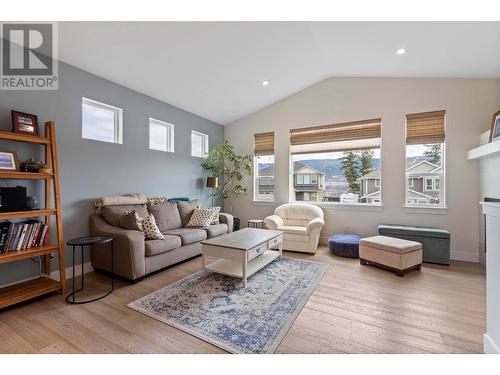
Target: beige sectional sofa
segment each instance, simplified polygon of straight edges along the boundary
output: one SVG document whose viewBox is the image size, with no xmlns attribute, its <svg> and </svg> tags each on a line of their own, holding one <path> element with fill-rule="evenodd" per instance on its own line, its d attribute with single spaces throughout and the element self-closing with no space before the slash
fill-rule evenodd
<svg viewBox="0 0 500 375">
<path fill-rule="evenodd" d="M 114 273 L 130 280 L 136 281 L 151 273 L 201 254 L 201 246 L 200 241 L 219 236 L 232 231 L 233 225 L 233 216 L 222 213 L 218 215 L 220 223 L 201 228 L 186 227 L 194 209 L 199 207 L 199 201 L 160 202 L 153 204 L 122 205 L 102 207 L 100 214 L 93 214 L 90 218 L 90 231 L 92 235 L 111 235 L 114 239 Z M 166 239 L 160 240 L 145 240 L 142 231 L 137 230 L 125 229 L 121 222 L 124 215 L 134 210 L 142 217 L 146 217 L 150 212 L 155 218 L 157 226 Z M 109 245 L 98 245 L 91 248 L 91 261 L 94 268 L 110 272 L 111 268 Z"/>
</svg>

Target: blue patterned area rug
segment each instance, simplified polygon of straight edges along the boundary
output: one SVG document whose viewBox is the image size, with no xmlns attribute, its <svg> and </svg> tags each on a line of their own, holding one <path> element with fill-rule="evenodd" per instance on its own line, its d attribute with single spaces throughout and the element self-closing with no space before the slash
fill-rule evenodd
<svg viewBox="0 0 500 375">
<path fill-rule="evenodd" d="M 273 353 L 289 329 L 327 270 L 329 264 L 300 260 L 285 257 L 281 260 L 276 260 L 249 278 L 245 289 L 240 279 L 213 273 L 201 271 L 130 303 L 128 307 L 193 335 L 232 353 Z"/>
</svg>

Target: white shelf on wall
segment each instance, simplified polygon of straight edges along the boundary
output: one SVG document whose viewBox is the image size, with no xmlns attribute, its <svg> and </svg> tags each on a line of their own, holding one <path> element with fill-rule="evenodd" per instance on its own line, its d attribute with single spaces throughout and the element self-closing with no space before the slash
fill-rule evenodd
<svg viewBox="0 0 500 375">
<path fill-rule="evenodd" d="M 467 159 L 470 160 L 476 160 L 494 156 L 494 155 L 499 154 L 500 156 L 500 139 L 499 141 L 495 141 L 478 147 L 470 150 L 467 153 Z"/>
</svg>

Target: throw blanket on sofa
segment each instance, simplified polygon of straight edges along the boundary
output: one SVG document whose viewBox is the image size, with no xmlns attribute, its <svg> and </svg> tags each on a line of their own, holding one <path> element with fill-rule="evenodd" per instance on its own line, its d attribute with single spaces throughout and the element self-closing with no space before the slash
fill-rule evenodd
<svg viewBox="0 0 500 375">
<path fill-rule="evenodd" d="M 149 201 L 143 193 L 134 193 L 121 196 L 116 196 L 100 197 L 96 198 L 95 205 L 96 213 L 99 214 L 101 213 L 102 207 L 109 206 L 124 205 L 128 205 L 145 204 Z"/>
</svg>

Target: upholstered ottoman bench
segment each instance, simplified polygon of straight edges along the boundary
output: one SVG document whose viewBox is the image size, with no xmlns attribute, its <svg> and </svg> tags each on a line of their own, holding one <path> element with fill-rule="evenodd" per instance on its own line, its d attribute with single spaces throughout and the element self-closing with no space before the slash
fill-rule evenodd
<svg viewBox="0 0 500 375">
<path fill-rule="evenodd" d="M 420 243 L 386 236 L 373 236 L 375 237 L 364 238 L 360 240 L 359 256 L 361 265 L 372 264 L 395 272 L 400 277 L 404 276 L 404 273 L 413 269 L 420 270 L 422 262 L 422 246 Z"/>
<path fill-rule="evenodd" d="M 418 242 L 422 244 L 423 258 L 424 262 L 434 263 L 446 265 L 450 265 L 450 234 L 447 230 L 429 227 L 406 226 L 400 225 L 392 225 L 384 224 L 378 226 L 378 234 L 380 235 L 398 238 Z"/>
<path fill-rule="evenodd" d="M 336 255 L 345 257 L 358 258 L 359 254 L 359 243 L 362 236 L 355 234 L 349 234 L 337 234 L 330 237 L 328 243 L 329 248 L 332 253 Z"/>
</svg>

